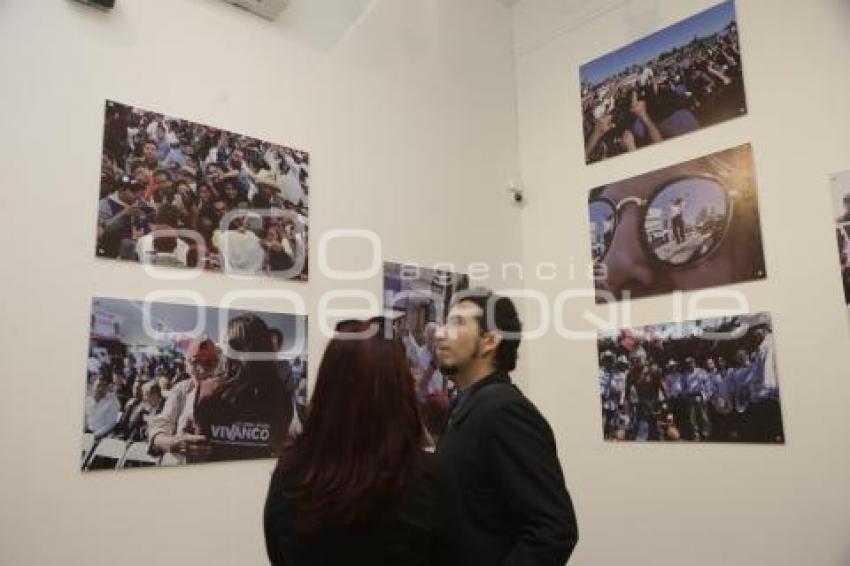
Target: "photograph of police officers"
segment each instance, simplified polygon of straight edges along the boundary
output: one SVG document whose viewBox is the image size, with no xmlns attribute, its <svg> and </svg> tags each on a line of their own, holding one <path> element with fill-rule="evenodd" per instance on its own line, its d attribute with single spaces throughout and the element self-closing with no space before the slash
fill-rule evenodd
<svg viewBox="0 0 850 566">
<path fill-rule="evenodd" d="M 604 439 L 614 441 L 658 441 L 784 443 L 784 436 L 776 362 L 776 349 L 771 318 L 768 313 L 755 314 L 678 323 L 670 323 L 601 333 L 598 340 L 600 400 Z"/>
</svg>

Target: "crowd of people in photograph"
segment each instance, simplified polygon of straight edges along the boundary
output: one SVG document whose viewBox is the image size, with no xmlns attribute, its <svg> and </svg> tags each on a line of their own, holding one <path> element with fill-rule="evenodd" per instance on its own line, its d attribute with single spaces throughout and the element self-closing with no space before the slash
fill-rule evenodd
<svg viewBox="0 0 850 566">
<path fill-rule="evenodd" d="M 97 255 L 160 265 L 195 267 L 241 274 L 267 275 L 307 279 L 309 160 L 307 153 L 245 136 L 113 102 L 107 102 L 97 224 Z"/>
<path fill-rule="evenodd" d="M 670 50 L 641 65 L 632 65 L 596 84 L 582 83 L 582 106 L 586 161 L 591 163 L 695 130 L 739 115 L 745 111 L 745 99 L 737 24 L 733 21 L 717 33 L 707 37 L 693 39 L 690 43 Z"/>
<path fill-rule="evenodd" d="M 150 347 L 138 349 L 112 343 L 110 350 L 93 344 L 88 361 L 88 394 L 86 401 L 84 432 L 92 435 L 93 448 L 104 438 L 118 439 L 130 443 L 145 442 L 150 457 L 145 464 L 173 464 L 269 456 L 275 448 L 268 443 L 299 433 L 305 410 L 307 364 L 300 356 L 290 361 L 266 356 L 256 361 L 240 359 L 242 353 L 276 353 L 282 349 L 283 335 L 279 329 L 269 327 L 255 315 L 241 315 L 231 319 L 228 331 L 228 344 L 236 353 L 227 353 L 215 342 L 209 339 L 180 341 L 186 344 L 157 348 L 157 353 L 149 353 Z M 216 431 L 240 422 L 252 422 L 268 429 L 262 445 L 246 448 L 244 442 L 235 449 L 229 449 L 226 442 L 215 448 Z M 86 469 L 114 468 L 116 463 L 106 458 L 89 458 L 83 462 Z"/>
<path fill-rule="evenodd" d="M 423 328 L 408 328 L 403 321 L 400 336 L 414 380 L 417 398 L 426 428 L 434 441 L 438 440 L 446 425 L 449 411 L 450 399 L 454 392 L 455 384 L 440 371 L 436 350 L 436 333 L 439 325 L 435 322 L 427 322 Z"/>
<path fill-rule="evenodd" d="M 623 330 L 619 336 L 602 339 L 599 343 L 600 361 L 599 379 L 605 439 L 627 441 L 694 441 L 775 443 L 784 441 L 775 358 L 775 344 L 769 321 L 733 319 L 713 329 L 716 339 L 706 339 L 699 331 L 673 337 L 662 332 L 635 333 Z"/>
<path fill-rule="evenodd" d="M 444 319 L 447 308 L 455 294 L 469 288 L 469 279 L 467 275 L 441 270 L 388 262 L 384 266 L 384 288 L 386 313 L 393 320 L 393 331 L 404 347 L 407 361 L 413 377 L 417 400 L 424 423 L 432 441 L 436 442 L 444 432 L 447 425 L 451 401 L 457 393 L 455 383 L 440 369 L 437 352 L 437 332 Z"/>
</svg>

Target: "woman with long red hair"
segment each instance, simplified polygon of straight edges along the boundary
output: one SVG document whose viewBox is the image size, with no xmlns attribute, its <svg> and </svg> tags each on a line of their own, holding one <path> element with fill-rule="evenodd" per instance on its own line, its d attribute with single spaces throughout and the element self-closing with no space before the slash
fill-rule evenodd
<svg viewBox="0 0 850 566">
<path fill-rule="evenodd" d="M 368 321 L 347 321 L 339 324 L 325 351 L 301 435 L 285 448 L 271 480 L 264 516 L 266 544 L 271 564 L 290 566 L 361 564 L 397 566 L 438 564 L 435 507 L 437 488 L 430 454 L 424 451 L 425 435 L 417 404 L 413 380 L 401 343 L 385 333 L 392 331 L 381 318 Z"/>
</svg>

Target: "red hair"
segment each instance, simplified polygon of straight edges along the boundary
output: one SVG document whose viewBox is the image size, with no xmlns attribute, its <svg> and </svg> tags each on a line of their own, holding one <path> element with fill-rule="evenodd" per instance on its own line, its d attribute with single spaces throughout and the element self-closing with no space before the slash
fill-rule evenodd
<svg viewBox="0 0 850 566">
<path fill-rule="evenodd" d="M 337 328 L 346 332 L 346 337 L 338 334 L 330 340 L 323 357 L 302 433 L 287 446 L 279 462 L 285 477 L 293 473 L 286 495 L 294 499 L 297 509 L 296 530 L 303 534 L 312 533 L 329 524 L 352 524 L 364 519 L 377 507 L 400 493 L 421 450 L 423 435 L 423 427 L 416 400 L 413 378 L 400 340 L 385 338 L 383 322 L 373 318 L 370 322 L 348 321 Z"/>
</svg>

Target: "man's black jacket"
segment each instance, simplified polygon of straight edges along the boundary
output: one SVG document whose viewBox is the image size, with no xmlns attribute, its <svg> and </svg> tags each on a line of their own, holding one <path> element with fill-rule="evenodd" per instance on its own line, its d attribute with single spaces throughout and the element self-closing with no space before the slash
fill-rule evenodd
<svg viewBox="0 0 850 566">
<path fill-rule="evenodd" d="M 451 540 L 445 551 L 449 564 L 468 566 L 562 566 L 570 556 L 578 537 L 576 518 L 558 459 L 552 430 L 534 405 L 513 385 L 506 373 L 496 372 L 471 387 L 451 415 L 447 429 L 437 445 L 438 474 L 441 479 L 441 506 Z"/>
</svg>

